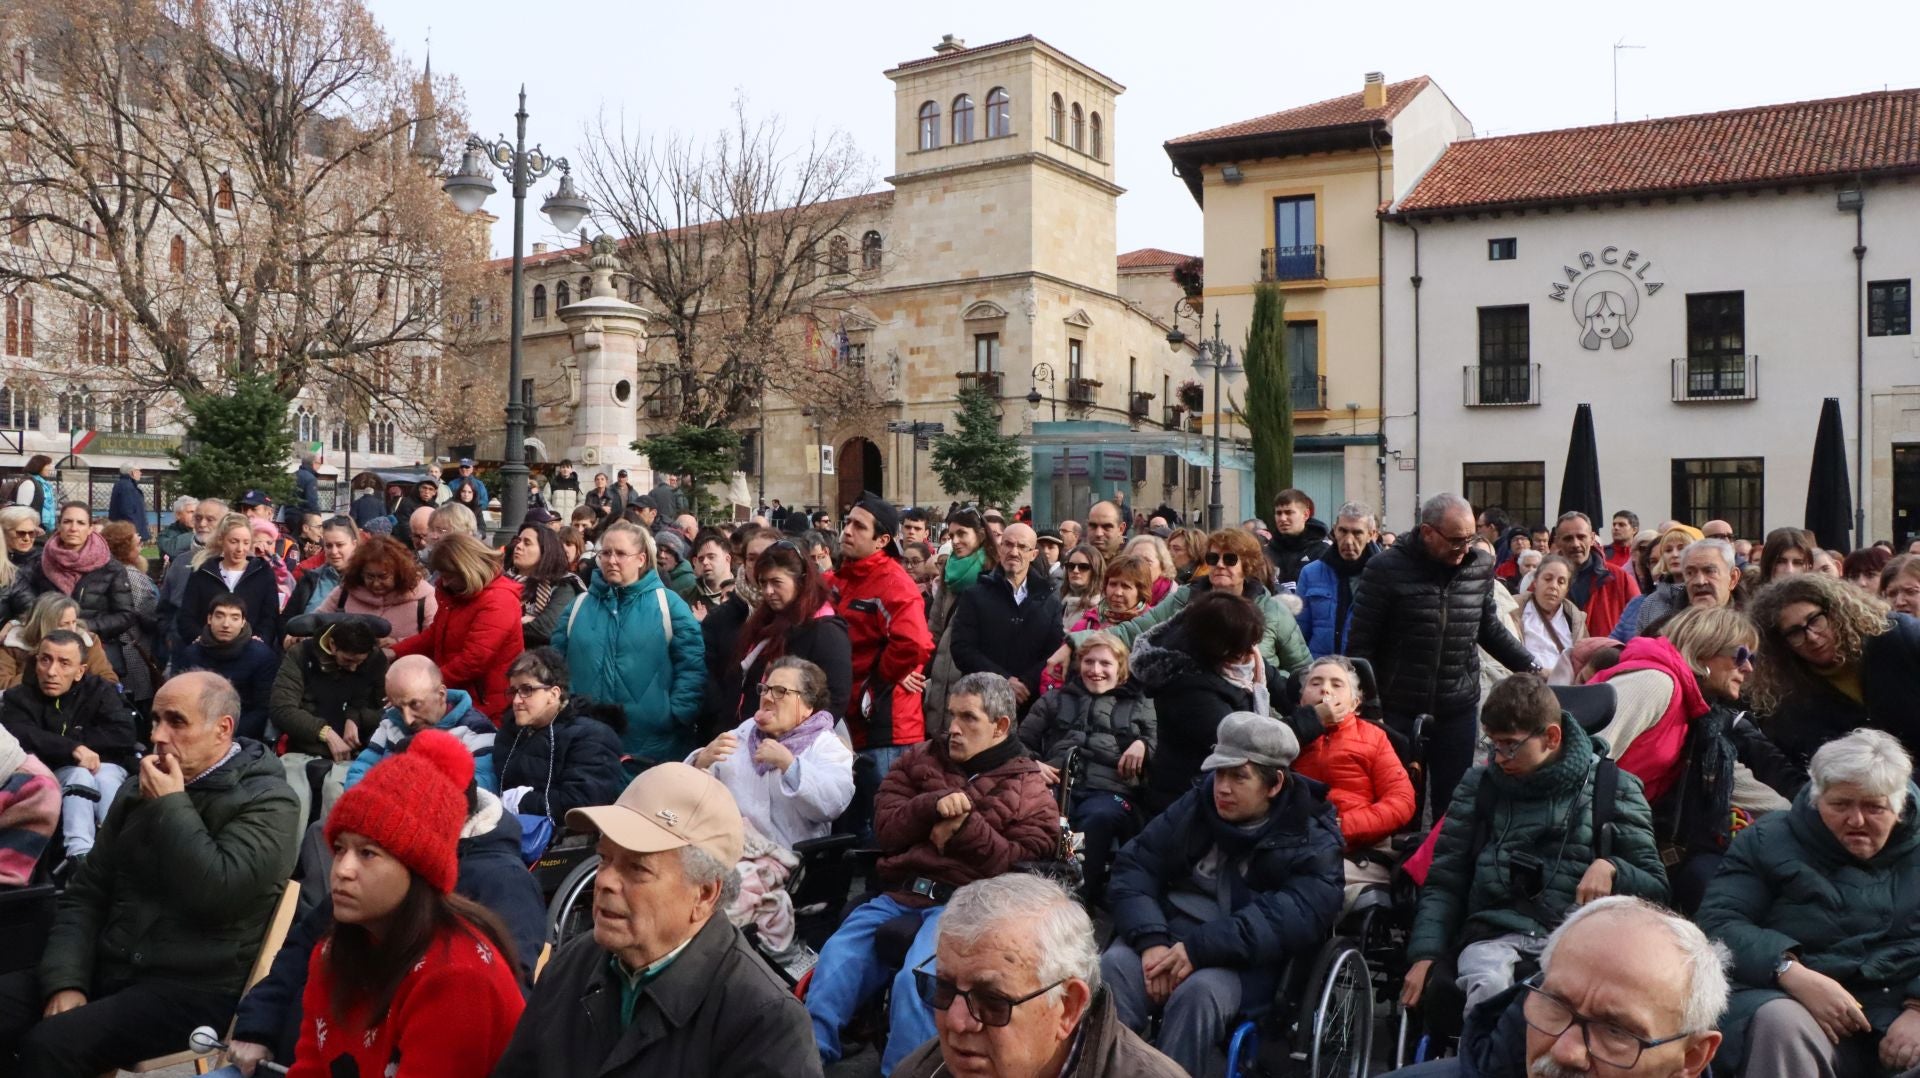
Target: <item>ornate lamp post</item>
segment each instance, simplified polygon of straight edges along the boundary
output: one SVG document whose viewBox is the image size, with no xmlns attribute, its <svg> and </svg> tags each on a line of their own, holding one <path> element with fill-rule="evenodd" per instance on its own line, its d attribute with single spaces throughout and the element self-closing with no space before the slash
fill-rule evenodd
<svg viewBox="0 0 1920 1078">
<path fill-rule="evenodd" d="M 1213 337 L 1190 341 L 1178 327 L 1178 320 L 1184 300 L 1176 305 L 1174 327 L 1166 336 L 1170 349 L 1177 354 L 1182 347 L 1190 344 L 1197 350 L 1192 365 L 1196 375 L 1203 377 L 1210 371 L 1213 375 L 1213 394 L 1211 400 L 1213 413 L 1211 485 L 1208 512 L 1208 527 L 1211 532 L 1222 528 L 1224 511 L 1220 467 L 1220 449 L 1222 402 L 1222 375 L 1229 384 L 1238 377 L 1242 369 L 1232 350 L 1221 338 L 1221 317 L 1216 309 Z"/>
<path fill-rule="evenodd" d="M 542 211 L 560 233 L 572 232 L 587 214 L 590 205 L 574 191 L 567 159 L 550 157 L 537 145 L 530 150 L 526 146 L 526 91 L 520 88 L 514 141 L 501 138 L 490 144 L 477 135 L 470 135 L 459 168 L 447 177 L 442 187 L 462 214 L 476 213 L 495 190 L 491 177 L 496 168 L 508 178 L 514 205 L 510 299 L 511 312 L 505 438 L 501 476 L 504 489 L 497 538 L 503 541 L 524 520 L 528 498 L 528 471 L 524 457 L 525 403 L 521 398 L 522 373 L 525 201 L 529 184 L 558 168 L 562 174 L 559 187 L 543 202 Z"/>
</svg>

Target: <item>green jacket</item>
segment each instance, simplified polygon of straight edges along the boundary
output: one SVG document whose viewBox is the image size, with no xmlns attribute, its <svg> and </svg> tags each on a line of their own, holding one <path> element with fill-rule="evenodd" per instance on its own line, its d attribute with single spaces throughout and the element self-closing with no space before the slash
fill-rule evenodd
<svg viewBox="0 0 1920 1078">
<path fill-rule="evenodd" d="M 1255 581 L 1249 580 L 1243 586 L 1242 594 L 1254 603 L 1263 616 L 1264 629 L 1258 652 L 1264 660 L 1278 669 L 1302 676 L 1310 664 L 1312 656 L 1295 618 L 1284 600 Z M 1204 593 L 1208 583 L 1203 579 L 1173 589 L 1158 603 L 1137 617 L 1097 630 L 1113 634 L 1130 647 L 1146 631 L 1177 616 L 1197 594 Z M 1068 634 L 1073 646 L 1079 648 L 1094 629 Z"/>
<path fill-rule="evenodd" d="M 1909 783 L 1907 806 L 1879 854 L 1863 862 L 1841 847 L 1811 801 L 1811 787 L 1802 790 L 1788 811 L 1768 814 L 1734 837 L 1717 875 L 1709 885 L 1695 919 L 1702 929 L 1729 949 L 1734 995 L 1721 1027 L 1726 1039 L 1715 1061 L 1740 1064 L 1748 1025 L 1759 1007 L 1784 995 L 1772 985 L 1778 961 L 1790 951 L 1810 969 L 1834 978 L 1862 1004 L 1877 1038 L 1900 1015 L 1904 999 L 1920 999 L 1920 829 L 1915 816 L 1920 789 Z"/>
<path fill-rule="evenodd" d="M 676 564 L 669 574 L 666 582 L 669 588 L 691 606 L 698 598 L 698 581 L 690 565 L 684 561 Z"/>
<path fill-rule="evenodd" d="M 179 793 L 149 800 L 131 776 L 112 806 L 90 854 L 62 896 L 39 968 L 40 989 L 45 997 L 70 988 L 93 995 L 102 980 L 171 981 L 240 993 L 297 856 L 300 808 L 277 757 L 256 741 L 239 739 L 240 753 Z"/>
<path fill-rule="evenodd" d="M 1455 955 L 1467 943 L 1515 932 L 1544 938 L 1573 907 L 1578 883 L 1597 856 L 1591 819 L 1596 756 L 1606 750 L 1563 712 L 1564 739 L 1560 755 L 1529 775 L 1511 776 L 1493 765 L 1476 767 L 1459 783 L 1440 830 L 1432 865 L 1421 893 L 1406 953 L 1411 961 Z M 1615 832 L 1611 861 L 1617 870 L 1612 893 L 1666 902 L 1669 888 L 1652 829 L 1651 813 L 1638 778 L 1623 770 L 1619 774 L 1613 817 Z M 1517 853 L 1539 859 L 1544 885 L 1531 910 L 1525 909 L 1509 872 Z M 1482 782 L 1494 784 L 1493 819 L 1475 864 L 1467 863 L 1474 835 L 1477 792 Z"/>
</svg>

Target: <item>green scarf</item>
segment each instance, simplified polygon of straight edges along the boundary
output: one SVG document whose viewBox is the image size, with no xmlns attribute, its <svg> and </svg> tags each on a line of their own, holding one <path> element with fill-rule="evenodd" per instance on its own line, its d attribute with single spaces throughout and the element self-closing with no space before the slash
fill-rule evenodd
<svg viewBox="0 0 1920 1078">
<path fill-rule="evenodd" d="M 944 581 L 947 588 L 954 592 L 962 592 L 973 586 L 976 582 L 985 562 L 985 549 L 983 545 L 965 558 L 949 556 L 945 564 L 944 573 Z"/>
</svg>

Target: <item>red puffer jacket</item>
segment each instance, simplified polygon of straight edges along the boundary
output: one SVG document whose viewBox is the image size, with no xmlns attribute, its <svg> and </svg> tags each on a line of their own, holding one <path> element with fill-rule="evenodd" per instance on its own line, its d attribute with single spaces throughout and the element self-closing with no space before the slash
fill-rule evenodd
<svg viewBox="0 0 1920 1078">
<path fill-rule="evenodd" d="M 393 645 L 396 657 L 418 654 L 431 658 L 440 669 L 446 688 L 464 690 L 472 697 L 472 706 L 501 726 L 509 706 L 507 667 L 525 648 L 521 620 L 521 585 L 500 575 L 473 597 L 455 595 L 437 586 L 437 614 L 426 629 Z"/>
<path fill-rule="evenodd" d="M 1415 794 L 1408 776 L 1384 731 L 1370 722 L 1352 715 L 1308 744 L 1292 766 L 1295 773 L 1328 785 L 1327 800 L 1337 808 L 1342 836 L 1348 852 L 1373 846 L 1396 833 L 1412 819 L 1416 806 Z"/>
<path fill-rule="evenodd" d="M 926 736 L 921 694 L 900 688 L 899 681 L 924 666 L 933 653 L 923 596 L 901 565 L 882 551 L 844 564 L 826 579 L 833 593 L 834 611 L 846 621 L 851 649 L 852 697 L 843 713 L 856 748 L 915 745 Z M 859 705 L 871 677 L 874 684 L 891 687 L 891 711 L 884 708 L 871 715 Z"/>
<path fill-rule="evenodd" d="M 1003 874 L 1019 862 L 1053 858 L 1056 849 L 1059 809 L 1037 765 L 1010 735 L 1007 741 L 982 751 L 999 756 L 1011 751 L 1012 756 L 971 777 L 948 757 L 945 744 L 932 742 L 914 746 L 894 764 L 875 797 L 875 830 L 883 854 L 877 867 L 891 897 L 910 907 L 931 905 L 929 899 L 906 892 L 916 876 L 955 886 Z M 932 827 L 942 819 L 936 807 L 941 798 L 956 792 L 965 792 L 974 806 L 942 851 L 931 840 Z"/>
</svg>

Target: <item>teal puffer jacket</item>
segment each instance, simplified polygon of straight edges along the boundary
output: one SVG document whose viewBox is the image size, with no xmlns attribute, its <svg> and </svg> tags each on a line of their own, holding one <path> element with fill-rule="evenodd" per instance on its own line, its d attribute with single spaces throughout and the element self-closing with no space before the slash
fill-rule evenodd
<svg viewBox="0 0 1920 1078">
<path fill-rule="evenodd" d="M 1421 894 L 1407 953 L 1409 960 L 1435 959 L 1454 954 L 1467 943 L 1513 932 L 1545 937 L 1573 907 L 1579 881 L 1597 856 L 1592 824 L 1595 762 L 1606 749 L 1563 712 L 1564 743 L 1560 755 L 1529 775 L 1513 776 L 1492 765 L 1474 768 L 1459 784 L 1441 829 L 1431 868 Z M 1615 834 L 1611 861 L 1616 870 L 1612 893 L 1666 902 L 1669 888 L 1652 829 L 1651 813 L 1638 778 L 1620 771 L 1613 814 Z M 1480 784 L 1492 783 L 1496 791 L 1486 841 L 1473 864 L 1467 863 L 1475 829 L 1473 817 Z M 1538 859 L 1544 887 L 1531 905 L 1517 892 L 1513 869 L 1516 855 Z"/>
<path fill-rule="evenodd" d="M 705 692 L 704 646 L 701 627 L 682 598 L 663 586 L 657 573 L 650 568 L 635 583 L 615 588 L 598 575 L 587 592 L 558 621 L 549 644 L 568 659 L 571 692 L 602 703 L 619 705 L 626 715 L 623 752 L 659 761 L 683 759 L 695 746 L 695 730 Z"/>
</svg>

